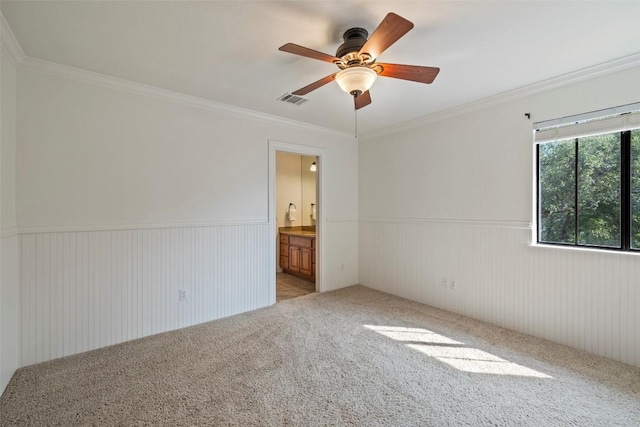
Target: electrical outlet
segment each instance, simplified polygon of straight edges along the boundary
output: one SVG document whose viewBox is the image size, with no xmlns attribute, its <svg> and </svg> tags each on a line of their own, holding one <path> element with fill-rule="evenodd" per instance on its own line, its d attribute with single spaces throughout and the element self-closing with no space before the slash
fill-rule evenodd
<svg viewBox="0 0 640 427">
<path fill-rule="evenodd" d="M 441 280 L 441 286 L 445 288 L 447 288 L 449 287 L 448 280 L 447 278 L 443 276 Z"/>
<path fill-rule="evenodd" d="M 449 284 L 451 290 L 457 290 L 457 285 L 455 281 L 455 279 L 450 279 Z"/>
<path fill-rule="evenodd" d="M 185 290 L 179 290 L 179 301 L 186 301 L 187 299 L 187 291 Z"/>
</svg>

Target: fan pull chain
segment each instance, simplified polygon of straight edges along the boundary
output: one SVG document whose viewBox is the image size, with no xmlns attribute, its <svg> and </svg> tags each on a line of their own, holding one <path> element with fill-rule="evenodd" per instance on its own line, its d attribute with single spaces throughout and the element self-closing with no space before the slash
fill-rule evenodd
<svg viewBox="0 0 640 427">
<path fill-rule="evenodd" d="M 354 109 L 355 121 L 355 136 L 356 142 L 358 139 L 358 116 L 357 109 Z"/>
</svg>

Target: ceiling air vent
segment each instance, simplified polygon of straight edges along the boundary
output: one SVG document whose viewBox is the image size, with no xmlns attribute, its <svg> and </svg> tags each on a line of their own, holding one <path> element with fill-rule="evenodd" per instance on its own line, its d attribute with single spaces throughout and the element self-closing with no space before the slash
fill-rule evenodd
<svg viewBox="0 0 640 427">
<path fill-rule="evenodd" d="M 277 99 L 283 102 L 292 104 L 296 105 L 300 105 L 308 101 L 308 99 L 300 96 L 289 94 L 291 93 L 287 93 Z"/>
</svg>

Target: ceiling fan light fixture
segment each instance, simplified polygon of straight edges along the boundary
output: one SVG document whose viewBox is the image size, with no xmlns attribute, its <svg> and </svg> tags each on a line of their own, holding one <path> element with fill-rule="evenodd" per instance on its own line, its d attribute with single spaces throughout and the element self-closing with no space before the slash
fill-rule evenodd
<svg viewBox="0 0 640 427">
<path fill-rule="evenodd" d="M 339 72 L 334 78 L 343 91 L 355 96 L 368 91 L 373 84 L 377 77 L 377 73 L 370 68 L 361 66 L 356 66 L 347 68 Z"/>
</svg>

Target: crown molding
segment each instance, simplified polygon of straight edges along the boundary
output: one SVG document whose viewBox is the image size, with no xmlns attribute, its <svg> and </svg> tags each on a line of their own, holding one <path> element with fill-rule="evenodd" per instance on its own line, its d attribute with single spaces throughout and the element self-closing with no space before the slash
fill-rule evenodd
<svg viewBox="0 0 640 427">
<path fill-rule="evenodd" d="M 6 20 L 0 11 L 0 45 L 10 58 L 15 66 L 53 76 L 76 81 L 198 108 L 250 118 L 273 124 L 342 136 L 352 136 L 350 133 L 322 126 L 314 125 L 269 114 L 230 105 L 174 91 L 110 76 L 86 70 L 26 56 Z M 640 52 L 627 56 L 529 85 L 499 94 L 433 113 L 381 129 L 360 134 L 357 139 L 363 142 L 388 135 L 405 131 L 431 123 L 447 119 L 536 94 L 545 91 L 576 83 L 585 80 L 635 67 L 640 66 Z"/>
<path fill-rule="evenodd" d="M 186 106 L 253 119 L 269 123 L 307 131 L 319 132 L 344 137 L 351 137 L 350 133 L 326 127 L 293 120 L 270 114 L 234 106 L 178 92 L 78 68 L 31 57 L 25 55 L 13 32 L 0 11 L 0 44 L 16 67 L 42 73 L 56 77 L 93 85 L 179 104 Z"/>
<path fill-rule="evenodd" d="M 13 32 L 5 19 L 3 14 L 0 11 L 0 43 L 2 48 L 11 60 L 14 66 L 16 66 L 24 60 L 25 55 Z"/>
<path fill-rule="evenodd" d="M 27 56 L 18 64 L 19 68 L 38 72 L 52 76 L 98 86 L 129 93 L 157 99 L 192 107 L 254 119 L 269 123 L 311 131 L 326 133 L 343 136 L 350 136 L 351 134 L 322 126 L 314 125 L 269 114 L 230 105 L 174 91 L 110 76 L 103 74 Z"/>
<path fill-rule="evenodd" d="M 31 57 L 25 55 L 13 32 L 0 11 L 0 44 L 16 67 L 30 70 L 57 77 L 138 95 L 149 97 L 183 105 L 243 117 L 247 117 L 269 123 L 310 131 L 326 133 L 342 136 L 352 136 L 347 132 L 341 131 L 322 126 L 314 125 L 269 114 L 230 105 L 186 94 L 86 70 Z"/>
<path fill-rule="evenodd" d="M 374 131 L 362 133 L 358 138 L 363 142 L 377 138 L 405 131 L 431 123 L 451 118 L 486 108 L 537 94 L 546 91 L 580 82 L 586 80 L 640 66 L 640 52 L 563 75 L 475 101 L 430 114 Z"/>
</svg>

